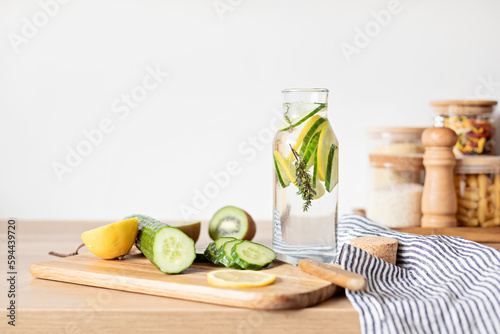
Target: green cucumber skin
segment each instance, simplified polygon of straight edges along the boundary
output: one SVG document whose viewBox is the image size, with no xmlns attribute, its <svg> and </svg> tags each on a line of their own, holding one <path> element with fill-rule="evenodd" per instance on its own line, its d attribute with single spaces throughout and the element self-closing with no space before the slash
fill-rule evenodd
<svg viewBox="0 0 500 334">
<path fill-rule="evenodd" d="M 124 219 L 137 218 L 139 223 L 138 226 L 138 231 L 135 243 L 137 248 L 141 251 L 148 260 L 152 263 L 162 272 L 168 274 L 176 274 L 181 272 L 182 270 L 178 272 L 170 272 L 162 271 L 159 265 L 157 264 L 153 250 L 157 235 L 159 231 L 166 228 L 171 229 L 176 229 L 166 224 L 161 222 L 151 217 L 143 215 L 130 215 Z M 193 250 L 196 256 L 196 250 L 193 242 Z M 188 268 L 186 266 L 183 270 Z"/>
<path fill-rule="evenodd" d="M 218 252 L 217 257 L 218 261 L 223 265 L 228 268 L 239 269 L 244 269 L 236 263 L 232 257 L 230 253 L 232 249 L 232 247 L 230 251 L 229 249 L 229 254 L 225 251 L 225 247 L 226 243 L 224 243 L 222 247 Z M 243 241 L 238 239 L 235 241 L 239 241 L 235 244 L 237 244 Z M 226 242 L 230 242 L 232 241 L 228 241 Z M 234 244 L 233 247 L 235 246 Z"/>
<path fill-rule="evenodd" d="M 213 264 L 218 265 L 220 264 L 214 254 L 213 250 L 215 246 L 215 242 L 211 242 L 207 247 L 204 254 L 208 261 L 212 262 Z"/>
<path fill-rule="evenodd" d="M 136 239 L 136 245 L 139 250 L 154 264 L 158 267 L 155 260 L 153 250 L 154 245 L 157 233 L 164 228 L 170 228 L 169 226 L 160 222 L 150 222 L 143 224 L 139 223 L 139 228 L 138 233 Z"/>
<path fill-rule="evenodd" d="M 241 267 L 244 269 L 249 270 L 259 270 L 268 266 L 273 262 L 276 257 L 276 254 L 274 254 L 274 257 L 268 262 L 262 265 L 250 263 L 240 258 L 238 254 L 236 249 L 238 245 L 241 245 L 245 243 L 250 243 L 263 247 L 270 249 L 269 248 L 260 244 L 251 242 L 249 241 L 244 241 L 235 245 L 234 245 L 231 251 L 231 255 L 236 263 Z"/>
</svg>

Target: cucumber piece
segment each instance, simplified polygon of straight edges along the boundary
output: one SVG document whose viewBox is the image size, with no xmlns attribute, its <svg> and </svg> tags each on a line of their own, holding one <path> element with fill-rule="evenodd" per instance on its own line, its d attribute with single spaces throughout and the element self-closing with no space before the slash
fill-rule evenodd
<svg viewBox="0 0 500 334">
<path fill-rule="evenodd" d="M 209 261 L 216 265 L 217 265 L 221 264 L 219 263 L 215 254 L 215 242 L 211 242 L 207 247 L 204 253 L 204 254 L 208 261 Z"/>
<path fill-rule="evenodd" d="M 142 215 L 131 215 L 137 218 L 139 222 L 138 233 L 136 239 L 136 247 L 162 272 L 168 274 L 177 274 L 188 268 L 194 261 L 196 257 L 196 251 L 194 241 L 183 232 L 176 228 L 160 222 L 150 217 Z"/>
<path fill-rule="evenodd" d="M 210 262 L 206 256 L 205 257 L 205 253 L 204 255 L 205 249 L 196 249 L 196 257 L 194 261 L 196 263 L 206 263 Z"/>
<path fill-rule="evenodd" d="M 235 262 L 243 268 L 243 269 L 258 270 L 265 267 L 271 263 L 276 257 L 275 252 L 271 249 L 265 246 L 255 243 L 248 241 L 242 241 L 242 242 L 235 244 L 232 249 L 231 254 Z"/>
<path fill-rule="evenodd" d="M 217 239 L 216 239 L 214 243 L 214 252 L 216 256 L 217 257 L 222 248 L 225 243 L 229 241 L 236 240 L 236 238 L 232 237 L 221 237 Z"/>
<path fill-rule="evenodd" d="M 237 240 L 233 240 L 225 242 L 221 249 L 217 254 L 217 258 L 220 263 L 226 267 L 236 269 L 242 269 L 235 261 L 231 254 L 232 249 L 234 245 L 239 243 L 243 241 L 242 240 L 236 239 Z"/>
<path fill-rule="evenodd" d="M 281 131 L 286 131 L 292 128 L 296 127 L 304 122 L 319 112 L 322 111 L 327 108 L 326 104 L 321 103 L 317 103 L 319 106 L 313 110 L 303 115 L 298 117 L 298 120 L 294 121 L 292 121 L 292 124 L 288 125 L 280 130 Z"/>
<path fill-rule="evenodd" d="M 326 191 L 331 192 L 338 183 L 338 165 L 339 161 L 338 156 L 339 155 L 338 151 L 338 147 L 334 144 L 332 144 L 329 151 L 328 160 L 326 171 L 325 182 Z"/>
<path fill-rule="evenodd" d="M 322 131 L 324 127 L 327 123 L 325 118 L 319 118 L 310 128 L 309 130 L 304 137 L 298 153 L 302 157 L 304 157 L 305 152 L 308 146 L 309 142 L 316 133 Z"/>
<path fill-rule="evenodd" d="M 308 144 L 303 157 L 303 161 L 307 164 L 306 165 L 305 171 L 309 170 L 311 166 L 313 166 L 318 145 L 320 134 L 320 132 L 316 132 L 311 139 Z"/>
</svg>

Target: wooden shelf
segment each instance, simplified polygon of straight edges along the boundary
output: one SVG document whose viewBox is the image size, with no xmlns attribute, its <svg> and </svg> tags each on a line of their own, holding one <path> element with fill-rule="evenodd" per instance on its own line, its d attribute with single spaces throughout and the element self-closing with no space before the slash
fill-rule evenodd
<svg viewBox="0 0 500 334">
<path fill-rule="evenodd" d="M 422 235 L 444 235 L 460 237 L 476 242 L 487 243 L 491 242 L 496 243 L 500 242 L 500 227 L 459 227 L 437 228 L 431 228 L 413 227 L 411 228 L 393 228 L 395 230 L 407 233 L 417 234 Z"/>
</svg>

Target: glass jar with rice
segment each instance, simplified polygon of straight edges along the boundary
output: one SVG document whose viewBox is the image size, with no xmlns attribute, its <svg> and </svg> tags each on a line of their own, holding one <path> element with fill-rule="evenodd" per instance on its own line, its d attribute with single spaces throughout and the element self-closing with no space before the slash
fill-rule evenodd
<svg viewBox="0 0 500 334">
<path fill-rule="evenodd" d="M 369 155 L 371 170 L 371 186 L 369 198 L 369 203 L 367 211 L 367 217 L 378 223 L 391 228 L 420 226 L 421 214 L 421 201 L 423 189 L 424 177 L 423 154 L 408 154 L 404 155 L 386 154 L 372 154 Z"/>
</svg>

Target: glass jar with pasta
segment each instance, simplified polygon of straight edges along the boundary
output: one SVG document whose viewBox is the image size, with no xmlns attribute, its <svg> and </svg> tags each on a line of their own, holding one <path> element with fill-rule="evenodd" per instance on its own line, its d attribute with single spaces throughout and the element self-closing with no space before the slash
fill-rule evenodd
<svg viewBox="0 0 500 334">
<path fill-rule="evenodd" d="M 457 157 L 468 155 L 493 155 L 495 151 L 494 138 L 494 120 L 493 113 L 497 101 L 475 100 L 465 100 L 463 101 L 435 101 L 431 102 L 435 113 L 434 124 L 435 127 L 448 127 L 455 131 L 458 137 L 457 143 L 454 148 L 454 152 Z"/>
<path fill-rule="evenodd" d="M 455 170 L 455 184 L 457 199 L 457 220 L 459 226 L 476 227 L 491 227 L 500 226 L 500 156 L 485 157 L 466 157 L 458 158 Z"/>
</svg>

